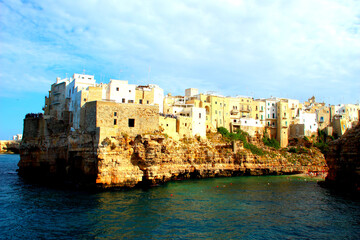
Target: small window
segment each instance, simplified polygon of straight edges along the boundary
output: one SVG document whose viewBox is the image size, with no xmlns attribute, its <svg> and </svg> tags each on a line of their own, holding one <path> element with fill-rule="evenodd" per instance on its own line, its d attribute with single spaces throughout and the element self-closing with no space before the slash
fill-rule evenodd
<svg viewBox="0 0 360 240">
<path fill-rule="evenodd" d="M 215 104 L 217 104 L 217 101 L 215 101 Z"/>
<path fill-rule="evenodd" d="M 116 91 L 119 91 L 119 87 L 118 88 L 117 86 Z"/>
<path fill-rule="evenodd" d="M 272 117 L 275 118 L 275 114 L 273 113 Z"/>
<path fill-rule="evenodd" d="M 128 122 L 128 126 L 130 127 L 134 127 L 135 125 L 135 119 L 129 119 Z"/>
<path fill-rule="evenodd" d="M 187 123 L 185 123 L 185 126 L 187 126 Z"/>
<path fill-rule="evenodd" d="M 131 90 L 128 91 L 131 92 Z"/>
<path fill-rule="evenodd" d="M 140 99 L 139 102 L 139 104 L 142 104 L 142 99 Z"/>
<path fill-rule="evenodd" d="M 147 104 L 149 104 L 149 101 L 147 99 Z"/>
<path fill-rule="evenodd" d="M 114 125 L 117 125 L 117 119 L 114 119 Z"/>
<path fill-rule="evenodd" d="M 201 113 L 199 113 L 199 118 L 201 118 Z"/>
<path fill-rule="evenodd" d="M 117 112 L 114 112 L 114 116 L 117 116 Z"/>
<path fill-rule="evenodd" d="M 222 106 L 222 103 L 220 103 L 220 106 Z"/>
<path fill-rule="evenodd" d="M 168 124 L 166 124 L 166 127 L 168 127 Z"/>
<path fill-rule="evenodd" d="M 122 98 L 122 103 L 125 103 L 125 98 Z"/>
<path fill-rule="evenodd" d="M 86 101 L 88 99 L 84 98 L 83 100 Z"/>
</svg>

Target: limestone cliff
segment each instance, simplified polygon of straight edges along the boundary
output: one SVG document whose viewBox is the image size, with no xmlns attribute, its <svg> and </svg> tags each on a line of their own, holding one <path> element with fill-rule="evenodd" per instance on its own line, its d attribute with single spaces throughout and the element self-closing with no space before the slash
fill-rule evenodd
<svg viewBox="0 0 360 240">
<path fill-rule="evenodd" d="M 223 140 L 220 134 L 214 134 L 207 139 L 199 139 L 193 138 L 176 141 L 160 133 L 147 134 L 134 137 L 123 136 L 106 138 L 100 141 L 96 132 L 89 132 L 71 131 L 65 128 L 61 129 L 43 119 L 29 119 L 29 121 L 38 121 L 31 126 L 42 126 L 31 128 L 31 134 L 25 134 L 20 150 L 19 174 L 34 177 L 42 177 L 81 184 L 104 187 L 133 187 L 139 184 L 156 184 L 175 179 L 200 178 L 223 176 L 281 174 L 288 174 L 309 171 L 326 171 L 326 165 L 323 155 L 317 149 L 310 149 L 305 153 L 298 154 L 290 153 L 285 150 L 279 151 L 261 145 L 261 141 L 254 139 L 248 140 L 266 150 L 266 154 L 262 156 L 252 154 L 250 150 L 243 148 L 241 142 L 227 142 Z M 48 129 L 46 134 L 42 133 L 44 129 Z"/>
<path fill-rule="evenodd" d="M 360 192 L 360 123 L 353 128 L 348 130 L 341 138 L 330 143 L 329 149 L 330 149 L 329 153 L 326 156 L 326 161 L 328 165 L 329 169 L 328 175 L 326 179 L 326 183 L 330 185 L 336 186 L 347 190 Z"/>
</svg>

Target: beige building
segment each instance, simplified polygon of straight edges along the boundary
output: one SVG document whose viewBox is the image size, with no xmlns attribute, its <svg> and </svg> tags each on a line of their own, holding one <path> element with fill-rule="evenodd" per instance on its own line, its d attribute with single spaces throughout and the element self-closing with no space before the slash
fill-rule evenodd
<svg viewBox="0 0 360 240">
<path fill-rule="evenodd" d="M 85 103 L 81 110 L 81 121 L 80 128 L 90 132 L 98 132 L 100 142 L 107 137 L 109 138 L 121 136 L 125 134 L 131 136 L 135 136 L 138 134 L 142 134 L 151 133 L 159 129 L 159 115 L 157 106 L 133 104 L 126 103 L 122 104 L 114 102 L 104 101 L 94 101 Z"/>
</svg>

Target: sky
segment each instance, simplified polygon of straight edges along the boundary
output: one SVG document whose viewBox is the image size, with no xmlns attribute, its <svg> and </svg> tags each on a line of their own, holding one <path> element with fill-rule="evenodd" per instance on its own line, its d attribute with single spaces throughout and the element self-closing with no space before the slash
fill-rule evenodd
<svg viewBox="0 0 360 240">
<path fill-rule="evenodd" d="M 209 0 L 205 1 L 175 0 L 124 1 L 120 0 L 61 0 L 57 1 L 39 0 L 34 1 L 0 0 L 0 139 L 10 139 L 14 134 L 22 133 L 24 114 L 42 112 L 45 96 L 57 77 L 65 78 L 77 73 L 93 74 L 98 83 L 106 83 L 111 79 L 127 80 L 132 84 L 157 84 L 164 89 L 165 94 L 183 95 L 186 88 L 197 88 L 203 93 L 210 91 L 226 96 L 250 96 L 256 98 L 267 98 L 272 96 L 297 99 L 302 102 L 314 95 L 318 101 L 330 104 L 359 103 L 360 99 L 360 0 Z"/>
</svg>

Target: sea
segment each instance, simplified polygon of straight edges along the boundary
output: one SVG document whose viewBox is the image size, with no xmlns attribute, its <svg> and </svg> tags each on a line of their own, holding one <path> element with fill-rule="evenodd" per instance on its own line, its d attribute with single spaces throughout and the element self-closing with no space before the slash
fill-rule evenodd
<svg viewBox="0 0 360 240">
<path fill-rule="evenodd" d="M 56 188 L 24 181 L 16 172 L 19 155 L 0 155 L 0 239 L 360 239 L 360 202 L 348 196 L 320 187 L 315 179 L 290 176 L 255 176 L 176 181 L 159 186 L 146 189 L 139 188 L 123 190 L 94 192 Z"/>
</svg>

